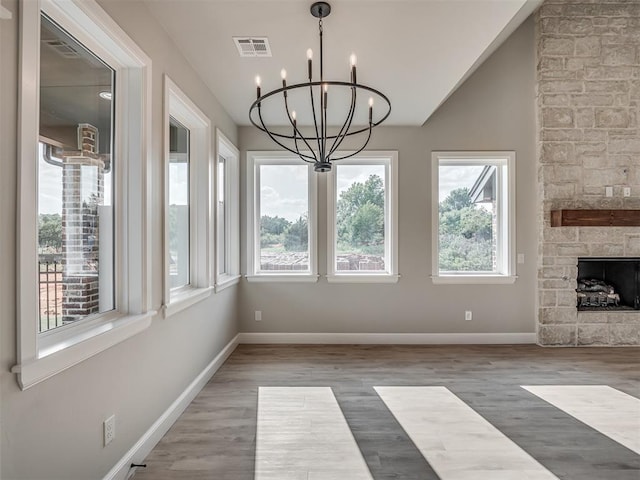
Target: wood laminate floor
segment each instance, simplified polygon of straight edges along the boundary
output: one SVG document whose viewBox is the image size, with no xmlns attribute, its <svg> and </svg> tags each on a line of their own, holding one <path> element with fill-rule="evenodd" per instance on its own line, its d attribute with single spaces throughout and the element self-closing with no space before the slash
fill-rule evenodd
<svg viewBox="0 0 640 480">
<path fill-rule="evenodd" d="M 362 479 L 385 480 L 640 480 L 640 348 L 577 348 L 557 349 L 526 346 L 297 346 L 240 345 L 145 460 L 147 468 L 136 471 L 135 480 L 351 480 Z"/>
</svg>

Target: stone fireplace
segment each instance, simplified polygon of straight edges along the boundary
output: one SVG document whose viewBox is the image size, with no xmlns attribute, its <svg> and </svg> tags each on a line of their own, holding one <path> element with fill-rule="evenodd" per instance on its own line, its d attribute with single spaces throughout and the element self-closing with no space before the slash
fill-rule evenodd
<svg viewBox="0 0 640 480">
<path fill-rule="evenodd" d="M 632 308 L 624 310 L 577 311 L 576 294 L 579 258 L 591 257 L 625 259 L 640 256 L 640 226 L 551 226 L 551 210 L 570 209 L 640 209 L 640 130 L 638 126 L 640 95 L 640 2 L 581 2 L 573 0 L 546 0 L 537 13 L 537 79 L 539 186 L 538 325 L 538 343 L 542 345 L 567 346 L 640 345 L 640 313 Z"/>
</svg>

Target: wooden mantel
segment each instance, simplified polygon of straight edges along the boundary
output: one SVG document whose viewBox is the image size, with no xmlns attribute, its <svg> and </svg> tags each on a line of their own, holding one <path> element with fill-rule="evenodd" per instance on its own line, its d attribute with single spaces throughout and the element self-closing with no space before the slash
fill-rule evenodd
<svg viewBox="0 0 640 480">
<path fill-rule="evenodd" d="M 640 210 L 608 209 L 566 209 L 562 210 L 551 210 L 551 227 L 568 226 L 599 226 L 603 227 L 614 226 L 640 226 Z"/>
</svg>

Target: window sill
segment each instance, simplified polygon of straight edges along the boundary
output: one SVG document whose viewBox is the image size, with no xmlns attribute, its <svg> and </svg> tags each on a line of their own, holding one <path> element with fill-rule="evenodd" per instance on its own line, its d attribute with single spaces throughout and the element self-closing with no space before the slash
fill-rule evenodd
<svg viewBox="0 0 640 480">
<path fill-rule="evenodd" d="M 326 276 L 328 283 L 397 283 L 401 275 L 384 273 L 378 274 L 363 274 L 345 273 L 343 274 L 335 274 Z"/>
<path fill-rule="evenodd" d="M 225 276 L 221 277 L 220 281 L 215 285 L 215 292 L 217 293 L 238 284 L 240 280 L 241 276 L 237 275 L 232 276 L 228 275 L 230 276 Z"/>
<path fill-rule="evenodd" d="M 152 319 L 158 312 L 150 311 L 143 314 L 120 317 L 109 321 L 100 323 L 93 327 L 73 335 L 66 336 L 64 339 L 39 350 L 38 358 L 26 361 L 13 367 L 11 371 L 18 374 L 18 380 L 22 391 L 57 374 L 147 329 L 151 324 Z"/>
<path fill-rule="evenodd" d="M 213 287 L 195 288 L 191 287 L 180 290 L 171 295 L 170 303 L 162 306 L 164 317 L 167 318 L 209 297 L 213 291 Z"/>
<path fill-rule="evenodd" d="M 295 283 L 315 283 L 318 281 L 319 275 L 315 274 L 281 274 L 276 273 L 272 274 L 267 274 L 247 275 L 246 277 L 248 282 L 272 282 Z"/>
<path fill-rule="evenodd" d="M 433 284 L 513 284 L 517 280 L 518 276 L 494 275 L 432 275 L 431 277 Z"/>
</svg>

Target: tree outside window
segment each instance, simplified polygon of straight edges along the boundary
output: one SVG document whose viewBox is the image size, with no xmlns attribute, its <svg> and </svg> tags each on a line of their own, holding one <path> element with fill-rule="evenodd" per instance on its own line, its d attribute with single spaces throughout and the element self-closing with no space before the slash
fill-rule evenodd
<svg viewBox="0 0 640 480">
<path fill-rule="evenodd" d="M 439 205 L 440 231 L 440 247 L 439 251 L 440 269 L 447 271 L 492 271 L 493 257 L 495 250 L 493 243 L 494 237 L 493 233 L 492 212 L 472 202 L 469 192 L 469 188 L 464 187 L 453 190 Z"/>
<path fill-rule="evenodd" d="M 389 282 L 397 281 L 396 268 L 396 240 L 397 230 L 395 218 L 397 203 L 395 199 L 396 165 L 397 154 L 393 152 L 367 152 L 336 164 L 328 179 L 329 243 L 329 281 L 334 282 L 344 281 Z"/>
</svg>

